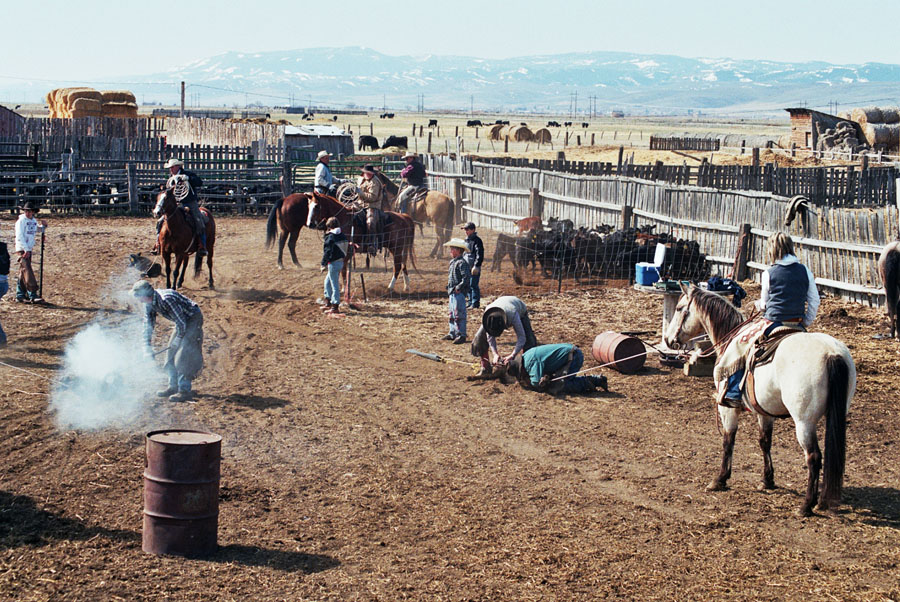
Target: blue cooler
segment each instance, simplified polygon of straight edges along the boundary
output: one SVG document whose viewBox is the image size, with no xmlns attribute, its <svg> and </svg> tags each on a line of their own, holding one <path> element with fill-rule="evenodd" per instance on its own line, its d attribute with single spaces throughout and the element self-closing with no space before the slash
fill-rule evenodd
<svg viewBox="0 0 900 602">
<path fill-rule="evenodd" d="M 635 280 L 637 284 L 644 286 L 651 286 L 660 279 L 659 270 L 657 266 L 648 262 L 635 263 Z"/>
</svg>

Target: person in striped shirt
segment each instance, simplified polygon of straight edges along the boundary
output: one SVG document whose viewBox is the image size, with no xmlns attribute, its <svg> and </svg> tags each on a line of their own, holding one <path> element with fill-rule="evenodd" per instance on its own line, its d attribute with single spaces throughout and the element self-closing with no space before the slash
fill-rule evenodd
<svg viewBox="0 0 900 602">
<path fill-rule="evenodd" d="M 169 340 L 165 368 L 169 378 L 168 388 L 157 392 L 158 397 L 165 397 L 174 402 L 193 401 L 192 381 L 202 369 L 203 315 L 198 305 L 183 295 L 172 289 L 155 289 L 145 280 L 140 280 L 133 285 L 131 294 L 144 304 L 144 338 L 149 351 L 157 316 L 161 316 L 173 322 L 175 327 Z"/>
</svg>

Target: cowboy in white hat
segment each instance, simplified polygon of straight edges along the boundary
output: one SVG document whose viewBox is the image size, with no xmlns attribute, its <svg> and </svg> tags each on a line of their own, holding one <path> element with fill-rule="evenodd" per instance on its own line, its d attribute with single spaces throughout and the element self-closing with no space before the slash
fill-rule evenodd
<svg viewBox="0 0 900 602">
<path fill-rule="evenodd" d="M 316 192 L 326 195 L 335 196 L 338 185 L 347 182 L 347 180 L 335 177 L 332 173 L 329 166 L 331 155 L 326 150 L 322 150 L 317 155 L 318 164 L 315 169 L 315 173 L 314 184 Z"/>
<path fill-rule="evenodd" d="M 466 331 L 466 303 L 465 296 L 469 289 L 471 273 L 469 265 L 463 257 L 463 253 L 468 252 L 468 246 L 464 240 L 457 238 L 453 238 L 443 245 L 449 248 L 451 256 L 447 289 L 449 297 L 449 333 L 444 336 L 443 340 L 451 341 L 455 344 L 462 344 L 467 342 Z"/>
<path fill-rule="evenodd" d="M 188 208 L 193 219 L 195 232 L 199 240 L 197 255 L 202 256 L 207 255 L 206 244 L 206 225 L 199 208 L 197 192 L 203 185 L 201 178 L 195 173 L 183 169 L 184 162 L 176 158 L 171 158 L 165 163 L 164 168 L 169 170 L 170 176 L 166 183 L 165 188 L 176 188 L 176 197 L 183 206 Z M 160 217 L 157 223 L 157 235 L 159 234 L 164 217 Z M 157 254 L 159 241 L 157 236 L 157 244 L 151 254 Z M 179 191 L 186 196 L 178 198 Z"/>
<path fill-rule="evenodd" d="M 402 157 L 406 162 L 406 167 L 400 172 L 401 178 L 406 179 L 407 185 L 399 195 L 398 199 L 400 212 L 410 214 L 407 207 L 410 199 L 414 198 L 418 194 L 423 191 L 427 191 L 427 183 L 426 179 L 427 175 L 424 165 L 418 159 L 416 153 L 408 152 Z"/>
</svg>

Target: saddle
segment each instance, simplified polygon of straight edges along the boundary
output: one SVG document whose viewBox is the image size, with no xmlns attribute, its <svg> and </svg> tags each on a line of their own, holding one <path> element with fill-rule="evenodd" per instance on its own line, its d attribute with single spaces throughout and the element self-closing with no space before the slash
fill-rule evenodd
<svg viewBox="0 0 900 602">
<path fill-rule="evenodd" d="M 188 223 L 192 223 L 192 218 L 191 213 L 188 207 L 183 206 L 179 208 L 184 212 L 184 216 Z M 201 210 L 200 213 L 204 226 L 208 225 L 209 221 L 209 214 Z"/>
<path fill-rule="evenodd" d="M 787 323 L 774 329 L 766 336 L 765 332 L 773 322 L 765 319 L 760 319 L 750 323 L 739 331 L 723 353 L 715 369 L 716 383 L 726 382 L 730 376 L 742 368 L 745 370 L 743 379 L 740 385 L 745 394 L 745 404 L 748 409 L 769 417 L 784 417 L 788 415 L 774 415 L 762 409 L 756 398 L 754 372 L 756 368 L 771 363 L 780 344 L 789 336 L 801 332 L 805 332 L 805 328 L 799 323 Z M 717 401 L 722 404 L 725 392 L 723 388 Z"/>
</svg>

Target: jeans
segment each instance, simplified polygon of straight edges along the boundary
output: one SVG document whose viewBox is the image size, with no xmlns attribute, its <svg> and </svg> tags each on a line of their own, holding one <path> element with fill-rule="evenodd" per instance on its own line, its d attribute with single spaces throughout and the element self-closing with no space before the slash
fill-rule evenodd
<svg viewBox="0 0 900 602">
<path fill-rule="evenodd" d="M 326 301 L 336 305 L 340 303 L 340 289 L 339 276 L 343 267 L 343 259 L 328 263 L 327 272 L 324 284 L 324 296 Z"/>
<path fill-rule="evenodd" d="M 422 188 L 418 186 L 407 186 L 399 195 L 398 199 L 399 203 L 399 212 L 411 215 L 411 214 L 408 210 L 408 206 L 410 199 L 418 193 Z"/>
<path fill-rule="evenodd" d="M 481 297 L 479 284 L 480 280 L 480 268 L 479 273 L 470 275 L 470 280 L 469 285 L 470 289 L 466 296 L 469 307 L 480 307 L 480 299 Z M 474 268 L 474 256 L 472 260 L 466 259 L 469 264 L 471 270 Z"/>
<path fill-rule="evenodd" d="M 590 384 L 587 378 L 582 376 L 569 376 L 562 381 L 564 386 L 564 392 L 569 393 L 581 393 L 589 390 Z M 584 360 L 583 352 L 578 348 L 573 349 L 573 357 L 568 369 L 567 374 L 572 375 L 578 372 L 582 368 Z"/>
<path fill-rule="evenodd" d="M 467 316 L 465 296 L 463 293 L 451 293 L 449 296 L 449 334 L 455 338 L 466 336 L 466 322 Z"/>
<path fill-rule="evenodd" d="M 0 299 L 7 293 L 9 289 L 8 280 L 8 276 L 0 276 Z M 6 344 L 7 340 L 7 336 L 0 324 L 0 345 Z"/>
<path fill-rule="evenodd" d="M 742 390 L 740 385 L 743 380 L 746 370 L 742 368 L 730 376 L 727 383 L 727 391 L 724 398 L 737 401 L 742 400 Z M 768 327 L 766 329 L 760 338 L 763 339 L 769 335 L 773 330 L 783 325 L 783 322 L 775 321 Z"/>
<path fill-rule="evenodd" d="M 166 362 L 164 367 L 169 379 L 169 388 L 178 388 L 178 391 L 191 393 L 192 389 L 192 381 L 202 369 L 203 364 L 202 353 L 203 331 L 202 332 L 203 318 L 202 314 L 198 311 L 188 319 L 184 334 L 174 330 L 170 339 Z"/>
</svg>

